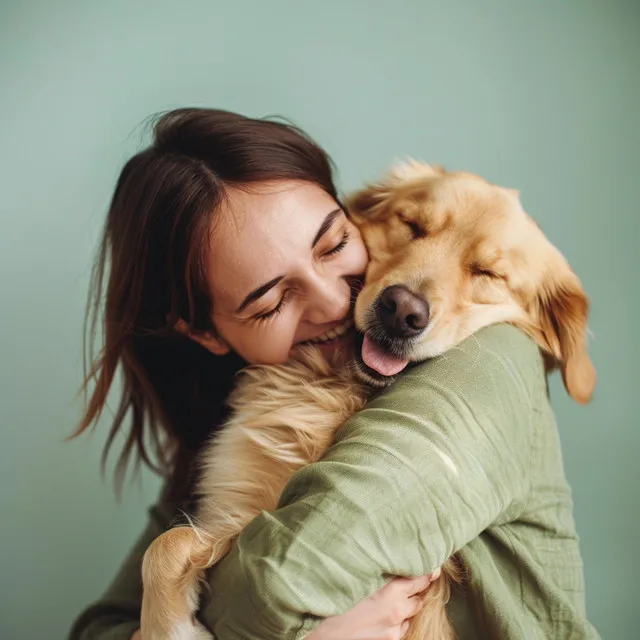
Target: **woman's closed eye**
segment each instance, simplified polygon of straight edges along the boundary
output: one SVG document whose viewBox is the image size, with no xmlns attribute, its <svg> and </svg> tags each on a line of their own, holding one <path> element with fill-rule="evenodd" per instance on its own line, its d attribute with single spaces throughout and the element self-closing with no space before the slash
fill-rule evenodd
<svg viewBox="0 0 640 640">
<path fill-rule="evenodd" d="M 289 299 L 291 294 L 291 292 L 288 288 L 283 294 L 276 306 L 269 310 L 258 314 L 253 317 L 254 321 L 262 322 L 270 319 L 276 316 L 283 310 Z"/>
<path fill-rule="evenodd" d="M 322 257 L 330 257 L 339 253 L 346 247 L 348 243 L 350 238 L 349 231 L 345 230 L 341 239 L 340 242 L 330 249 L 323 254 Z"/>
</svg>

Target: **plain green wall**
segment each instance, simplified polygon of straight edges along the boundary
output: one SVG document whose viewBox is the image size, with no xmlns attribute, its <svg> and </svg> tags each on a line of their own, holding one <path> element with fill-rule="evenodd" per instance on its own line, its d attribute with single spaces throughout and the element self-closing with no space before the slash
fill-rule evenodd
<svg viewBox="0 0 640 640">
<path fill-rule="evenodd" d="M 592 353 L 600 375 L 596 400 L 585 409 L 570 402 L 556 379 L 553 388 L 586 568 L 589 613 L 605 638 L 638 638 L 637 564 L 635 543 L 640 533 L 638 391 L 638 203 L 640 196 L 640 13 L 638 2 L 524 2 L 330 1 L 72 2 L 3 0 L 0 11 L 0 261 L 1 348 L 0 637 L 9 639 L 62 638 L 75 614 L 102 591 L 140 528 L 159 484 L 148 474 L 127 489 L 120 506 L 97 470 L 106 421 L 94 437 L 63 443 L 80 411 L 74 395 L 81 379 L 81 326 L 91 258 L 113 184 L 124 159 L 142 144 L 140 123 L 151 113 L 183 105 L 219 106 L 253 115 L 284 114 L 309 130 L 335 157 L 344 189 L 374 177 L 396 158 L 409 154 L 454 168 L 466 168 L 521 191 L 525 206 L 574 265 L 593 300 Z"/>
</svg>

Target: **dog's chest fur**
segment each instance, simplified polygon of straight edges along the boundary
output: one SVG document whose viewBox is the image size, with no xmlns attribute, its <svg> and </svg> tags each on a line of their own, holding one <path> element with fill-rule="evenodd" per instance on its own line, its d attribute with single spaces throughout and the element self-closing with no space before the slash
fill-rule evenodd
<svg viewBox="0 0 640 640">
<path fill-rule="evenodd" d="M 283 365 L 254 367 L 243 373 L 230 399 L 232 418 L 207 449 L 203 457 L 203 471 L 199 485 L 198 524 L 202 530 L 222 533 L 221 529 L 236 529 L 240 523 L 245 524 L 261 511 L 275 509 L 286 483 L 297 470 L 321 457 L 331 444 L 336 432 L 348 417 L 362 408 L 372 391 L 358 382 L 348 366 L 335 371 L 316 349 L 303 349 L 293 361 Z"/>
</svg>

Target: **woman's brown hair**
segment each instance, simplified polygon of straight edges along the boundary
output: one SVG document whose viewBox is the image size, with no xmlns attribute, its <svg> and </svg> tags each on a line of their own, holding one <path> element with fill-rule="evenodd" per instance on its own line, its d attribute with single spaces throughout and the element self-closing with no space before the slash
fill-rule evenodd
<svg viewBox="0 0 640 640">
<path fill-rule="evenodd" d="M 153 144 L 128 160 L 121 173 L 110 205 L 89 292 L 85 337 L 85 351 L 88 368 L 84 389 L 87 400 L 84 414 L 74 436 L 96 424 L 105 406 L 117 372 L 121 371 L 121 394 L 103 453 L 103 467 L 116 437 L 124 431 L 125 439 L 115 472 L 119 487 L 132 456 L 137 469 L 142 461 L 156 471 L 171 478 L 178 494 L 186 481 L 193 454 L 226 417 L 225 402 L 236 372 L 244 365 L 236 355 L 215 356 L 173 328 L 181 318 L 193 333 L 214 331 L 204 257 L 217 208 L 225 196 L 225 187 L 275 180 L 301 180 L 317 184 L 337 200 L 330 157 L 302 131 L 292 125 L 211 109 L 179 109 L 160 116 L 153 129 Z M 92 349 L 102 324 L 102 347 L 96 358 Z"/>
</svg>

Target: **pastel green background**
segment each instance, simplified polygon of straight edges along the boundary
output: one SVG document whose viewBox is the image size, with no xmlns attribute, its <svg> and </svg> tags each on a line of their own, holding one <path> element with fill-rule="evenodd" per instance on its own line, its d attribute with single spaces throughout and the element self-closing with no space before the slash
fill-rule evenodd
<svg viewBox="0 0 640 640">
<path fill-rule="evenodd" d="M 122 162 L 145 141 L 141 123 L 152 113 L 182 105 L 219 106 L 253 115 L 283 114 L 304 127 L 330 151 L 339 166 L 341 184 L 346 190 L 380 174 L 396 157 L 412 155 L 453 168 L 466 168 L 521 191 L 525 206 L 575 267 L 592 299 L 592 354 L 600 375 L 595 402 L 583 409 L 568 400 L 557 379 L 552 386 L 585 561 L 590 616 L 605 638 L 638 638 L 637 541 L 640 533 L 638 396 L 638 262 L 640 163 L 640 3 L 580 1 L 501 2 L 355 1 L 199 1 L 173 2 L 4 0 L 0 6 L 0 306 L 0 432 L 0 551 L 0 637 L 10 639 L 62 638 L 79 609 L 100 594 L 145 521 L 145 508 L 154 499 L 159 483 L 147 472 L 127 488 L 119 505 L 110 484 L 99 479 L 99 456 L 108 420 L 104 420 L 94 436 L 63 443 L 81 409 L 74 395 L 81 380 L 81 327 L 91 259 L 110 194 Z"/>
</svg>

